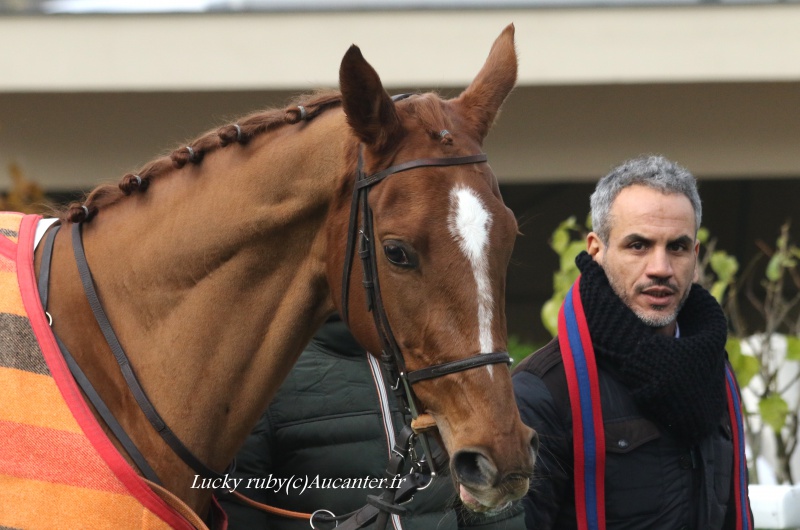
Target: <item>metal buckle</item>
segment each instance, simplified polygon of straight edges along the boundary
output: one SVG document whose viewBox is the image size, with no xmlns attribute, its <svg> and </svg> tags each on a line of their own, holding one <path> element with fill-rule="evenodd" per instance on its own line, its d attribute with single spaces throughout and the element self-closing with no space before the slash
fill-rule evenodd
<svg viewBox="0 0 800 530">
<path fill-rule="evenodd" d="M 336 517 L 334 513 L 328 510 L 322 509 L 318 509 L 311 514 L 309 521 L 310 527 L 314 530 L 321 530 L 314 526 L 314 517 L 319 513 L 329 514 L 333 520 Z M 338 521 L 334 521 L 335 523 L 335 527 L 338 527 Z"/>
</svg>

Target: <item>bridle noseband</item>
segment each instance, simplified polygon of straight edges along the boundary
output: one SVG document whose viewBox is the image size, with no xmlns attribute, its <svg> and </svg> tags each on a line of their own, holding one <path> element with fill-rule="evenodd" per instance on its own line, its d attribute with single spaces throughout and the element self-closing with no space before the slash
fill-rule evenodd
<svg viewBox="0 0 800 530">
<path fill-rule="evenodd" d="M 483 153 L 457 157 L 421 158 L 398 164 L 369 175 L 364 172 L 363 148 L 360 144 L 348 229 L 348 236 L 343 273 L 341 315 L 344 322 L 348 323 L 349 309 L 348 304 L 350 279 L 355 243 L 357 238 L 363 270 L 363 282 L 367 303 L 367 310 L 373 314 L 374 323 L 382 345 L 382 357 L 392 376 L 397 378 L 404 390 L 404 400 L 413 420 L 419 416 L 411 384 L 482 366 L 501 363 L 510 364 L 512 360 L 507 352 L 483 352 L 464 359 L 441 363 L 411 372 L 407 371 L 402 353 L 394 337 L 381 297 L 375 248 L 372 210 L 369 206 L 368 197 L 370 188 L 392 175 L 412 169 L 421 167 L 462 165 L 487 162 L 487 155 Z M 429 466 L 434 466 L 425 437 L 420 437 L 423 447 L 429 458 Z M 361 214 L 360 228 L 356 226 L 359 210 Z M 392 99 L 402 99 L 409 96 L 405 94 Z"/>
</svg>

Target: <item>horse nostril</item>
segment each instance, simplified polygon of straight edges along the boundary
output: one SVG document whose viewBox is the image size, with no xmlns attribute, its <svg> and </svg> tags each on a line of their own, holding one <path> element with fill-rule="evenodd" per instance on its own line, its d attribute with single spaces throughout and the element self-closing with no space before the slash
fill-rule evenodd
<svg viewBox="0 0 800 530">
<path fill-rule="evenodd" d="M 459 483 L 475 486 L 484 486 L 492 484 L 496 476 L 497 472 L 496 468 L 490 460 L 485 456 L 478 452 L 466 450 L 456 452 L 452 459 L 454 472 Z"/>
<path fill-rule="evenodd" d="M 540 438 L 537 432 L 535 431 L 534 431 L 531 438 L 530 445 L 533 452 L 534 459 L 538 454 L 540 445 Z"/>
</svg>

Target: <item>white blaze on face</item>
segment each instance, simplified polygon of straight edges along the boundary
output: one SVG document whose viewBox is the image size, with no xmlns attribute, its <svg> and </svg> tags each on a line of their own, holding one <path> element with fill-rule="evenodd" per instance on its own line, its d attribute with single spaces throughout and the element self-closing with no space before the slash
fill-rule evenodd
<svg viewBox="0 0 800 530">
<path fill-rule="evenodd" d="M 493 315 L 493 302 L 489 279 L 489 266 L 488 262 L 489 234 L 492 218 L 477 195 L 471 188 L 462 185 L 458 185 L 450 191 L 450 212 L 448 220 L 448 228 L 471 265 L 477 288 L 477 296 L 480 352 L 489 353 L 493 351 L 492 323 Z M 488 365 L 489 373 L 492 374 L 492 366 Z"/>
</svg>

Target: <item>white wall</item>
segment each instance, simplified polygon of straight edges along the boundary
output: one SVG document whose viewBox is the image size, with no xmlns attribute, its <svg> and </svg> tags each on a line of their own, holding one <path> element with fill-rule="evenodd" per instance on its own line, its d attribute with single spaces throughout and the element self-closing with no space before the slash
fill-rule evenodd
<svg viewBox="0 0 800 530">
<path fill-rule="evenodd" d="M 387 11 L 111 16 L 107 15 L 0 17 L 0 91 L 288 90 L 302 90 L 336 84 L 339 59 L 351 43 L 357 43 L 371 62 L 379 69 L 387 86 L 462 86 L 470 80 L 486 56 L 492 41 L 508 23 L 515 23 L 520 54 L 520 85 L 685 82 L 759 82 L 800 80 L 800 3 L 749 6 L 691 5 L 661 7 Z"/>
</svg>

